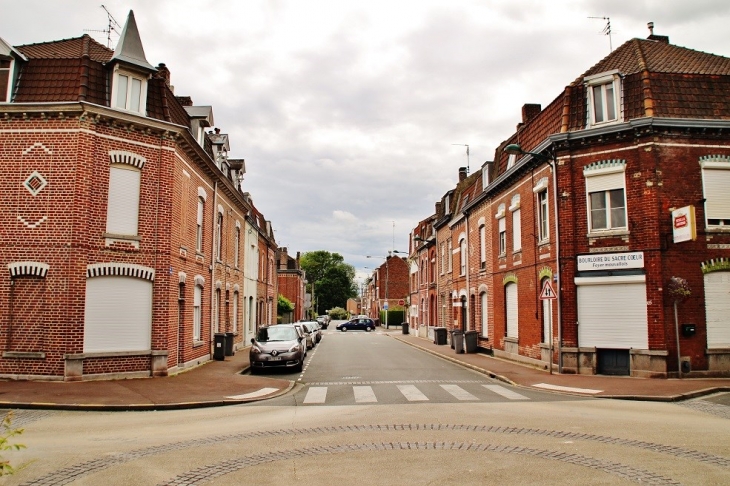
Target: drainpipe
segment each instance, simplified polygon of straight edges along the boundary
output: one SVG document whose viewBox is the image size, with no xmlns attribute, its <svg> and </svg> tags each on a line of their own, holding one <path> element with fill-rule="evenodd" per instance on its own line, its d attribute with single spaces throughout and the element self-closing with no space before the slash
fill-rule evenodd
<svg viewBox="0 0 730 486">
<path fill-rule="evenodd" d="M 556 260 L 557 278 L 556 282 L 557 302 L 558 351 L 558 372 L 562 374 L 562 330 L 561 307 L 562 294 L 561 283 L 562 279 L 560 261 L 560 243 L 559 228 L 558 205 L 557 167 L 557 156 L 553 153 L 551 157 L 553 188 L 554 215 L 555 219 L 556 245 Z M 550 373 L 552 373 L 553 355 L 552 357 L 553 347 L 553 341 L 551 335 L 550 350 Z"/>
<path fill-rule="evenodd" d="M 214 183 L 214 197 L 212 207 L 212 217 L 213 227 L 211 242 L 212 243 L 211 250 L 210 279 L 211 288 L 210 311 L 210 346 L 211 356 L 214 352 L 214 333 L 215 335 L 214 324 L 215 320 L 214 315 L 215 308 L 214 304 L 215 294 L 215 281 L 214 277 L 215 261 L 216 238 L 217 234 L 216 228 L 217 222 L 217 189 L 218 183 L 217 179 Z"/>
</svg>

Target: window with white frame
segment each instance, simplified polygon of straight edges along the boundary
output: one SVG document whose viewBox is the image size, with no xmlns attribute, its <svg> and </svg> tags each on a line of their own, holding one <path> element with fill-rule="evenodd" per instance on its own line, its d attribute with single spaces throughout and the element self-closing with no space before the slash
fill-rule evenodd
<svg viewBox="0 0 730 486">
<path fill-rule="evenodd" d="M 127 164 L 115 164 L 110 166 L 106 232 L 110 234 L 134 236 L 138 234 L 139 208 L 141 172 L 138 168 Z"/>
<path fill-rule="evenodd" d="M 625 160 L 610 160 L 592 163 L 584 168 L 584 174 L 586 186 L 589 227 L 589 233 L 627 229 L 627 213 L 625 191 Z"/>
<path fill-rule="evenodd" d="M 459 242 L 460 250 L 460 275 L 462 276 L 466 275 L 467 265 L 466 237 L 462 237 Z"/>
<path fill-rule="evenodd" d="M 203 289 L 201 285 L 196 284 L 194 288 L 193 311 L 193 340 L 197 342 L 197 341 L 201 341 L 202 331 L 202 291 Z"/>
<path fill-rule="evenodd" d="M 235 230 L 234 241 L 234 268 L 238 268 L 239 266 L 240 239 L 241 231 L 239 226 L 236 226 Z"/>
<path fill-rule="evenodd" d="M 498 220 L 498 239 L 499 255 L 502 256 L 506 254 L 506 221 L 504 217 L 503 217 Z"/>
<path fill-rule="evenodd" d="M 508 159 L 507 169 L 511 169 L 515 164 L 517 159 L 517 155 L 515 154 L 509 154 Z"/>
<path fill-rule="evenodd" d="M 221 291 L 218 287 L 215 292 L 213 303 L 213 327 L 216 332 L 220 332 L 220 317 L 219 315 L 220 311 L 221 295 Z"/>
<path fill-rule="evenodd" d="M 512 214 L 512 238 L 513 242 L 512 249 L 515 253 L 521 251 L 521 221 L 520 198 L 520 194 L 515 194 L 512 199 L 509 209 Z"/>
<path fill-rule="evenodd" d="M 9 102 L 11 99 L 12 77 L 14 61 L 11 59 L 0 59 L 0 102 Z"/>
<path fill-rule="evenodd" d="M 117 65 L 114 71 L 112 90 L 112 103 L 113 107 L 145 115 L 146 110 L 147 86 L 147 77 L 140 74 L 124 70 Z"/>
<path fill-rule="evenodd" d="M 621 99 L 621 78 L 618 71 L 607 73 L 603 73 L 598 75 L 586 77 L 584 80 L 586 86 L 588 107 L 587 114 L 589 127 L 607 123 L 620 121 Z"/>
<path fill-rule="evenodd" d="M 547 189 L 537 192 L 538 206 L 538 237 L 541 242 L 549 239 L 549 209 Z"/>
<path fill-rule="evenodd" d="M 221 261 L 222 259 L 222 252 L 223 230 L 223 212 L 218 212 L 217 220 L 216 225 L 216 245 L 215 254 L 216 260 Z"/>
<path fill-rule="evenodd" d="M 445 244 L 443 241 L 440 245 L 440 251 L 441 249 L 440 256 L 441 263 L 440 268 L 440 272 L 442 276 L 445 272 L 446 267 L 445 252 Z"/>
<path fill-rule="evenodd" d="M 482 174 L 482 188 L 483 190 L 487 188 L 490 182 L 489 175 L 489 163 L 486 163 L 482 168 L 481 170 Z"/>
<path fill-rule="evenodd" d="M 196 232 L 196 252 L 203 252 L 203 226 L 204 216 L 205 200 L 201 197 L 199 197 L 197 207 Z"/>
<path fill-rule="evenodd" d="M 702 172 L 703 192 L 703 196 L 705 200 L 705 208 L 706 226 L 709 228 L 730 229 L 730 189 L 730 156 L 718 155 L 705 156 L 700 158 L 700 164 Z"/>
<path fill-rule="evenodd" d="M 485 270 L 486 266 L 486 225 L 482 221 L 479 227 L 480 249 L 480 268 Z"/>
</svg>

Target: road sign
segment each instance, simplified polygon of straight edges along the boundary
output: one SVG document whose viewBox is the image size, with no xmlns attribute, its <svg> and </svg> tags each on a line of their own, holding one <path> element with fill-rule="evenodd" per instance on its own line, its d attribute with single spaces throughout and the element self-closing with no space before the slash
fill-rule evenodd
<svg viewBox="0 0 730 486">
<path fill-rule="evenodd" d="M 402 299 L 398 301 L 398 305 L 399 305 L 403 306 L 405 303 L 406 302 Z"/>
<path fill-rule="evenodd" d="M 383 309 L 386 310 L 388 310 L 388 302 L 386 301 L 383 305 Z"/>
<path fill-rule="evenodd" d="M 549 279 L 546 279 L 539 297 L 542 300 L 552 300 L 558 298 L 551 283 Z"/>
</svg>

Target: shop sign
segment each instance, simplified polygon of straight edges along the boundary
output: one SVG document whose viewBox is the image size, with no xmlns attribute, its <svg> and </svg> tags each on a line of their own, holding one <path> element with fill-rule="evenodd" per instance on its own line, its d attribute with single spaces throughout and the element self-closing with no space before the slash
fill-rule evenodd
<svg viewBox="0 0 730 486">
<path fill-rule="evenodd" d="M 690 205 L 672 211 L 672 218 L 673 240 L 676 243 L 687 241 L 693 241 L 697 238 L 695 214 L 695 210 L 694 206 Z"/>
<path fill-rule="evenodd" d="M 629 252 L 625 253 L 616 253 L 598 254 L 582 255 L 577 257 L 577 261 L 578 271 L 606 270 L 633 269 L 644 268 L 644 256 L 643 252 Z"/>
</svg>

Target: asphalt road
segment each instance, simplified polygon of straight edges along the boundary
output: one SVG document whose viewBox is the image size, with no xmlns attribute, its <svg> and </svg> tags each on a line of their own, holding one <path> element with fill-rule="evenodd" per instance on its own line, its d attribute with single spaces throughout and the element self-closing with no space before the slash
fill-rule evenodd
<svg viewBox="0 0 730 486">
<path fill-rule="evenodd" d="M 324 333 L 322 341 L 313 349 L 309 351 L 303 372 L 299 374 L 270 371 L 269 376 L 286 377 L 296 381 L 298 385 L 293 393 L 272 400 L 251 404 L 261 406 L 295 406 L 377 404 L 381 405 L 438 403 L 575 400 L 576 398 L 558 394 L 516 388 L 432 355 L 423 352 L 396 340 L 381 332 L 350 331 L 340 332 L 332 327 Z"/>
</svg>

